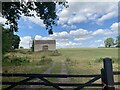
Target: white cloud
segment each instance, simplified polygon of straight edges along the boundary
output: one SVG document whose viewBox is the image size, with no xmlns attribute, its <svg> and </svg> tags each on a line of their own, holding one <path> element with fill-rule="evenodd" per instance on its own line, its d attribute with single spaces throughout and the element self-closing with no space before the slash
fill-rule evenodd
<svg viewBox="0 0 120 90">
<path fill-rule="evenodd" d="M 64 28 L 68 28 L 73 29 L 78 28 L 74 25 L 69 25 L 65 24 L 61 26 Z"/>
<path fill-rule="evenodd" d="M 20 46 L 21 46 L 25 48 L 30 48 L 31 46 L 32 40 L 31 36 L 23 36 L 25 37 L 20 37 L 20 41 L 21 39 L 19 47 Z"/>
<path fill-rule="evenodd" d="M 35 40 L 39 40 L 43 38 L 41 37 L 43 36 L 37 35 L 35 36 Z"/>
<path fill-rule="evenodd" d="M 69 42 L 64 43 L 66 42 L 60 42 L 62 43 L 57 42 L 57 47 L 60 48 L 78 48 L 83 44 L 81 43 L 77 43 L 69 41 Z"/>
<path fill-rule="evenodd" d="M 76 16 L 72 16 L 68 21 L 68 24 L 79 23 L 84 21 L 88 19 L 87 18 L 83 16 L 78 15 L 74 15 Z"/>
<path fill-rule="evenodd" d="M 92 20 L 90 21 L 95 21 L 97 23 L 101 23 L 105 21 L 106 20 L 113 18 L 113 17 L 117 17 L 118 11 L 118 3 L 116 2 L 106 2 L 108 3 L 102 2 L 69 2 L 69 6 L 68 8 L 64 8 L 61 12 L 58 13 L 59 19 L 59 23 L 62 24 L 66 24 L 64 23 L 71 24 L 78 23 L 87 21 Z"/>
<path fill-rule="evenodd" d="M 43 25 L 43 19 L 42 21 L 39 17 L 35 16 L 37 17 L 32 17 L 22 16 L 23 20 L 26 22 L 28 22 L 28 20 L 33 23 L 41 26 L 41 27 L 45 27 L 44 23 Z"/>
<path fill-rule="evenodd" d="M 67 32 L 63 31 L 64 32 L 61 32 L 58 34 L 60 37 L 65 39 L 68 38 L 69 34 Z"/>
<path fill-rule="evenodd" d="M 53 41 L 53 38 L 49 36 L 48 37 L 44 37 L 39 35 L 36 35 L 35 38 L 35 40 L 51 40 L 52 39 Z"/>
<path fill-rule="evenodd" d="M 70 30 L 69 32 L 64 31 L 62 32 L 54 32 L 53 35 L 45 36 L 36 35 L 35 38 L 35 40 L 48 40 L 55 39 L 57 44 L 57 48 L 69 48 L 82 47 L 86 46 L 91 47 L 100 46 L 100 44 L 103 44 L 103 40 L 104 41 L 106 37 L 111 37 L 109 36 L 114 35 L 118 33 L 115 33 L 117 25 L 119 24 L 117 23 L 113 23 L 110 27 L 110 29 L 100 29 L 93 31 L 82 29 L 82 28 L 74 30 Z M 30 36 L 24 36 L 26 37 L 21 37 L 20 47 L 21 46 L 22 46 L 26 48 L 29 48 L 30 47 L 30 43 L 32 39 L 31 38 Z M 100 37 L 99 39 L 98 37 L 99 35 Z M 97 40 L 96 38 L 97 37 Z"/>
<path fill-rule="evenodd" d="M 52 34 L 54 35 L 50 35 L 51 38 L 56 39 L 65 39 L 69 38 L 69 34 L 65 31 L 61 32 L 58 32 L 60 33 L 56 32 Z"/>
<path fill-rule="evenodd" d="M 120 22 L 118 23 L 113 23 L 110 28 L 111 28 L 111 30 L 119 31 L 118 30 L 119 25 L 120 27 Z"/>
<path fill-rule="evenodd" d="M 78 30 L 74 30 L 70 31 L 70 35 L 75 38 L 84 38 L 90 36 L 92 32 L 87 30 L 81 29 L 76 29 Z"/>
<path fill-rule="evenodd" d="M 3 24 L 4 26 L 4 28 L 9 28 L 10 26 L 5 24 L 7 20 L 7 19 L 0 17 L 0 24 Z"/>
<path fill-rule="evenodd" d="M 100 47 L 106 46 L 104 44 L 100 44 Z"/>
<path fill-rule="evenodd" d="M 95 31 L 94 31 L 92 35 L 109 35 L 114 33 L 110 30 L 103 29 L 99 29 Z"/>
<path fill-rule="evenodd" d="M 100 18 L 98 19 L 98 23 L 100 23 L 104 21 L 112 18 L 117 16 L 116 12 L 114 11 L 111 12 L 104 15 Z"/>
<path fill-rule="evenodd" d="M 93 37 L 91 36 L 89 37 L 80 38 L 76 38 L 73 40 L 78 41 L 84 41 L 89 39 Z"/>
<path fill-rule="evenodd" d="M 103 40 L 96 40 L 95 43 L 99 43 L 103 42 Z"/>
<path fill-rule="evenodd" d="M 77 26 L 73 25 L 71 25 L 70 28 L 73 29 L 77 28 Z"/>
<path fill-rule="evenodd" d="M 110 29 L 99 29 L 95 31 L 94 31 L 92 35 L 111 35 L 118 34 L 118 28 L 120 24 L 120 21 L 119 23 L 117 22 L 113 23 L 110 27 Z"/>
<path fill-rule="evenodd" d="M 4 23 L 8 20 L 7 19 L 0 17 L 0 23 L 2 24 L 6 24 Z"/>
<path fill-rule="evenodd" d="M 43 27 L 45 27 L 44 23 L 43 25 L 43 20 L 42 20 L 38 17 L 28 17 L 29 20 L 34 23 Z"/>
</svg>

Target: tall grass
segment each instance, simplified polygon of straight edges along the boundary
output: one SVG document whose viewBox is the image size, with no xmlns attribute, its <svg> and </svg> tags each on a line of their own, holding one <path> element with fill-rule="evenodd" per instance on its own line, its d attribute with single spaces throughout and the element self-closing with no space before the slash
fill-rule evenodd
<svg viewBox="0 0 120 90">
<path fill-rule="evenodd" d="M 38 64 L 41 65 L 45 65 L 51 63 L 52 63 L 52 58 L 44 56 L 43 55 L 40 59 L 40 60 Z"/>
<path fill-rule="evenodd" d="M 24 53 L 13 53 L 15 52 L 9 53 L 10 59 L 13 56 L 18 56 L 28 57 L 30 59 L 30 63 L 28 64 L 23 65 L 19 66 L 7 65 L 4 66 L 3 64 L 3 73 L 6 69 L 9 74 L 9 72 L 12 73 L 16 72 L 19 73 L 42 73 L 50 67 L 52 62 L 57 62 L 59 63 L 55 65 L 54 70 L 52 70 L 52 73 L 59 73 L 61 67 L 60 64 L 63 60 L 65 62 L 67 67 L 68 73 L 69 74 L 97 74 L 101 73 L 100 70 L 103 66 L 102 58 L 108 57 L 112 58 L 113 62 L 113 67 L 114 71 L 118 70 L 118 61 L 119 63 L 118 56 L 118 49 L 116 48 L 76 48 L 78 49 L 73 48 L 71 49 L 58 49 L 58 52 L 60 52 L 60 55 L 56 56 L 52 55 L 49 54 L 51 53 L 41 52 L 36 52 L 29 54 L 31 53 L 22 54 Z M 74 80 L 80 82 L 81 80 Z M 10 62 L 8 59 L 8 63 Z M 83 82 L 84 80 L 84 79 L 82 80 Z M 6 62 L 5 59 L 4 61 Z M 7 60 L 7 57 L 6 58 Z"/>
</svg>

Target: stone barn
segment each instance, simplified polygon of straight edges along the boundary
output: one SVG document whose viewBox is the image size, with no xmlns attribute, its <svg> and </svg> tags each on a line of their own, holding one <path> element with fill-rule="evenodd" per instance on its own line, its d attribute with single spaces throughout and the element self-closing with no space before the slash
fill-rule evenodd
<svg viewBox="0 0 120 90">
<path fill-rule="evenodd" d="M 34 45 L 33 43 L 34 47 L 34 51 L 52 51 L 56 50 L 56 41 L 54 40 L 34 40 Z"/>
</svg>

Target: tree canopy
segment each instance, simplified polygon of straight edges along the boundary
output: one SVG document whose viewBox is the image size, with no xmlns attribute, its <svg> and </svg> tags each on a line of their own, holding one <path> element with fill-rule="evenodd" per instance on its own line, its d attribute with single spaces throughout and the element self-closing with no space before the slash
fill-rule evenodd
<svg viewBox="0 0 120 90">
<path fill-rule="evenodd" d="M 9 51 L 10 49 L 11 51 L 12 45 L 12 37 L 13 33 L 8 29 L 4 29 L 2 26 L 2 51 L 3 55 L 4 53 Z"/>
<path fill-rule="evenodd" d="M 47 31 L 48 29 L 49 34 L 53 34 L 52 27 L 54 25 L 56 25 L 56 20 L 58 20 L 58 17 L 56 13 L 56 4 L 60 5 L 61 4 L 66 7 L 67 7 L 66 3 L 68 2 L 37 2 L 33 1 L 31 2 L 26 2 L 28 3 L 23 2 L 19 3 L 21 2 L 2 2 L 2 14 L 3 18 L 6 18 L 7 20 L 6 24 L 9 24 L 10 26 L 10 30 L 15 31 L 15 32 L 18 31 L 18 20 L 20 19 L 21 15 L 32 17 L 35 17 L 36 16 L 43 20 L 44 25 L 45 24 Z M 32 14 L 29 12 L 34 11 L 36 12 L 36 14 Z"/>
<path fill-rule="evenodd" d="M 114 45 L 114 39 L 112 38 L 108 38 L 103 42 L 105 43 L 105 47 L 110 47 Z"/>
<path fill-rule="evenodd" d="M 18 49 L 19 48 L 20 38 L 18 35 L 13 35 L 12 42 L 12 48 L 14 49 Z"/>
<path fill-rule="evenodd" d="M 18 35 L 14 35 L 14 34 L 10 29 L 6 29 L 1 26 L 0 26 L 2 29 L 2 52 L 3 54 L 9 51 L 14 49 L 18 49 L 19 48 L 20 38 Z"/>
</svg>

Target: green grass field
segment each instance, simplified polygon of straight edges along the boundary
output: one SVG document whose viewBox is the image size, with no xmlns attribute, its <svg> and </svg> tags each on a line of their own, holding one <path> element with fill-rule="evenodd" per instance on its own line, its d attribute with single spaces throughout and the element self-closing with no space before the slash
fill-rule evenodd
<svg viewBox="0 0 120 90">
<path fill-rule="evenodd" d="M 119 69 L 118 64 L 119 63 L 118 56 L 118 49 L 116 48 L 81 48 L 77 49 L 60 49 L 60 51 L 62 54 L 63 61 L 64 60 L 66 61 L 65 59 L 67 58 L 70 60 L 66 60 L 68 61 L 66 63 L 69 74 L 99 74 L 102 72 L 100 71 L 103 66 L 103 64 L 102 59 L 100 62 L 99 60 L 100 58 L 104 58 L 107 57 L 112 58 L 113 62 L 114 60 L 113 66 L 113 70 L 116 71 Z M 72 78 L 72 81 L 82 82 L 86 82 L 88 79 L 82 78 L 84 79 L 79 78 L 81 79 L 76 79 Z M 115 77 L 116 82 L 118 79 L 118 77 Z M 99 80 L 98 82 L 100 82 Z"/>
<path fill-rule="evenodd" d="M 28 64 L 17 66 L 9 64 L 11 65 L 9 65 L 3 64 L 2 69 L 3 69 L 3 73 L 32 73 L 36 74 L 39 73 L 44 73 L 47 69 L 51 67 L 52 64 L 50 63 L 56 63 L 51 71 L 51 74 L 60 73 L 61 73 L 61 62 L 64 62 L 66 65 L 66 69 L 67 67 L 68 74 L 98 74 L 102 73 L 100 71 L 103 66 L 102 58 L 108 57 L 113 59 L 114 63 L 113 64 L 113 70 L 116 71 L 118 70 L 118 61 L 119 63 L 118 56 L 118 48 L 70 48 L 66 49 L 58 49 L 58 53 L 59 52 L 62 54 L 58 56 L 52 56 L 48 53 L 50 52 L 40 52 L 28 53 L 24 54 L 19 52 L 15 53 L 17 52 L 8 53 L 7 55 L 12 58 L 13 56 L 22 57 L 28 57 L 30 59 L 30 63 Z M 52 62 L 44 65 L 38 64 L 42 56 L 48 57 L 52 59 Z M 75 81 L 79 81 L 84 82 L 88 79 L 75 79 L 73 78 L 70 80 Z M 9 81 L 9 79 L 7 78 L 3 78 L 3 81 Z M 54 81 L 57 79 L 50 79 Z M 14 82 L 14 79 L 10 79 L 13 80 Z M 16 79 L 17 80 L 21 78 Z M 115 78 L 116 80 L 118 79 L 116 78 Z"/>
<path fill-rule="evenodd" d="M 6 70 L 8 70 L 8 72 L 12 73 L 16 72 L 15 73 L 19 72 L 20 73 L 24 72 L 28 73 L 32 73 L 33 72 L 34 74 L 35 72 L 34 69 L 35 69 L 39 66 L 38 69 L 39 67 L 40 71 L 35 73 L 40 73 L 41 73 L 45 70 L 40 69 L 41 68 L 47 68 L 50 66 L 48 65 L 40 65 L 37 63 L 39 62 L 41 57 L 44 55 L 44 56 L 52 58 L 53 63 L 55 61 L 59 62 L 64 61 L 66 64 L 68 68 L 69 72 L 70 73 L 77 74 L 75 73 L 85 74 L 96 73 L 100 73 L 100 69 L 102 68 L 102 61 L 98 60 L 101 58 L 109 57 L 113 59 L 114 63 L 113 64 L 113 68 L 114 70 L 118 70 L 118 49 L 116 48 L 71 48 L 69 49 L 58 49 L 58 51 L 62 54 L 59 56 L 49 56 L 49 53 L 45 52 L 44 53 L 42 52 L 36 52 L 29 54 L 28 53 L 24 54 L 17 52 L 19 53 L 14 52 L 10 53 L 8 53 L 9 57 L 17 56 L 18 57 L 28 57 L 30 59 L 30 63 L 26 65 L 20 66 L 8 65 L 10 66 L 6 65 L 3 64 L 3 73 Z M 67 59 L 70 59 L 69 63 L 68 61 L 67 63 Z M 54 71 L 53 69 L 52 74 Z M 31 72 L 29 72 L 30 70 Z M 23 68 L 20 68 L 21 67 Z"/>
<path fill-rule="evenodd" d="M 96 61 L 99 60 L 101 58 L 103 58 L 108 57 L 114 59 L 112 60 L 116 62 L 113 64 L 114 70 L 117 70 L 118 68 L 118 49 L 116 48 L 80 48 L 78 49 L 60 49 L 60 51 L 62 54 L 62 59 L 63 57 L 65 61 L 66 58 L 69 58 L 70 60 L 70 64 L 71 62 L 70 66 L 68 63 L 68 67 L 70 71 L 70 73 L 76 73 L 74 74 L 78 73 L 83 74 L 83 73 L 87 74 L 88 72 L 88 74 L 93 73 L 100 73 L 100 70 L 102 67 L 103 62 L 102 61 L 100 62 Z"/>
</svg>

